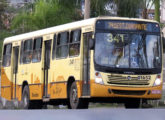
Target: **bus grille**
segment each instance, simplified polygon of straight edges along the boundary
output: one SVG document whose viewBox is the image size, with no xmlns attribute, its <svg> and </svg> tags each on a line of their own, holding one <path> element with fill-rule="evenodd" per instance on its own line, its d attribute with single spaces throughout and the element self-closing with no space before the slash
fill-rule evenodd
<svg viewBox="0 0 165 120">
<path fill-rule="evenodd" d="M 111 91 L 115 94 L 122 95 L 143 95 L 147 92 L 145 91 L 135 91 L 121 90 L 113 90 Z"/>
<path fill-rule="evenodd" d="M 112 84 L 127 85 L 149 85 L 149 80 L 139 80 L 138 77 L 130 77 L 132 78 L 128 77 L 120 76 L 108 75 L 108 82 L 106 83 Z"/>
</svg>

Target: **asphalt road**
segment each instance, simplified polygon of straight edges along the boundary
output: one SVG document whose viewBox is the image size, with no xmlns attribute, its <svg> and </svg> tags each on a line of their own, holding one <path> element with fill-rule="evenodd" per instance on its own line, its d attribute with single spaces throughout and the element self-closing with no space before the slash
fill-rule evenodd
<svg viewBox="0 0 165 120">
<path fill-rule="evenodd" d="M 130 109 L 116 108 L 118 109 L 112 108 L 94 108 L 96 109 L 80 110 L 66 110 L 68 109 L 52 110 L 0 110 L 0 120 L 59 120 L 63 119 L 68 120 L 165 120 L 165 109 Z"/>
<path fill-rule="evenodd" d="M 162 108 L 143 109 L 125 109 L 125 108 L 121 106 L 111 107 L 113 106 L 109 107 L 103 108 L 105 107 L 99 108 L 91 108 L 83 110 L 78 110 L 60 109 L 51 109 L 33 110 L 24 110 L 13 108 L 12 110 L 10 109 L 1 109 L 0 112 L 0 120 L 59 120 L 63 119 L 68 120 L 165 120 L 165 108 L 161 109 Z M 11 104 L 7 103 L 8 106 L 11 107 Z M 0 103 L 0 107 L 2 107 L 1 101 Z"/>
</svg>

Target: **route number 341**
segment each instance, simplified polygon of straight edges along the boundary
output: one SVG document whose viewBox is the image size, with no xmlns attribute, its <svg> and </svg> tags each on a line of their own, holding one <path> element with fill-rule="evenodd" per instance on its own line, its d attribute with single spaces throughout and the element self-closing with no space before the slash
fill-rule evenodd
<svg viewBox="0 0 165 120">
<path fill-rule="evenodd" d="M 118 42 L 116 43 L 124 42 L 124 35 L 122 34 L 116 34 L 115 36 L 112 34 L 108 34 L 107 37 L 108 37 L 107 42 Z"/>
</svg>

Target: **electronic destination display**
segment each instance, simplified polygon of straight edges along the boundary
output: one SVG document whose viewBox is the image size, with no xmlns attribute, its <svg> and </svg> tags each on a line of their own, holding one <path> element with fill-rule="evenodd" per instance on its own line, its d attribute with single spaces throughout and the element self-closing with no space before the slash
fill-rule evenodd
<svg viewBox="0 0 165 120">
<path fill-rule="evenodd" d="M 100 29 L 113 30 L 121 30 L 136 31 L 140 31 L 155 32 L 160 32 L 159 24 L 150 22 L 133 21 L 128 21 L 122 20 L 124 21 L 119 20 L 121 21 L 117 20 L 98 20 L 96 23 L 96 29 Z"/>
</svg>

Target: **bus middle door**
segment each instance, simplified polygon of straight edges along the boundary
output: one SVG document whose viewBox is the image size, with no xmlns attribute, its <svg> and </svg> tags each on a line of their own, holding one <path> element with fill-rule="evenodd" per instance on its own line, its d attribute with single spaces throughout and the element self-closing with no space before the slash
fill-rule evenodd
<svg viewBox="0 0 165 120">
<path fill-rule="evenodd" d="M 48 87 L 49 81 L 50 77 L 49 79 L 50 74 L 49 76 L 50 71 L 49 73 L 50 69 L 50 60 L 51 56 L 50 58 L 51 54 L 51 41 L 53 40 L 47 40 L 45 41 L 44 42 L 44 47 L 45 45 L 44 49 L 45 47 L 44 52 L 44 81 L 43 86 L 44 84 L 43 91 L 43 101 L 47 102 L 47 100 L 48 102 L 50 98 L 50 94 L 48 94 L 48 89 L 49 85 Z"/>
</svg>

